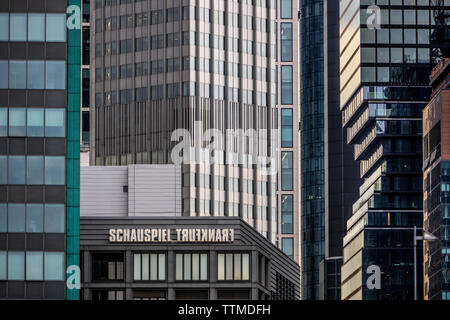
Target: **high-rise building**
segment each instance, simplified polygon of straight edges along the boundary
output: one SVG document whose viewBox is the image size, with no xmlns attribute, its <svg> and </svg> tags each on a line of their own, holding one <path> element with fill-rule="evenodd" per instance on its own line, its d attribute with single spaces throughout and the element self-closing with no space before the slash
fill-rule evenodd
<svg viewBox="0 0 450 320">
<path fill-rule="evenodd" d="M 448 241 L 450 210 L 450 91 L 450 59 L 446 59 L 436 66 L 431 75 L 431 84 L 433 88 L 431 100 L 423 113 L 423 162 L 424 176 L 424 229 L 438 237 L 440 241 L 430 241 L 424 243 L 424 299 L 431 300 L 450 300 L 450 271 L 446 263 L 450 252 L 450 246 Z"/>
<path fill-rule="evenodd" d="M 90 4 L 90 0 L 82 0 L 82 6 L 81 10 L 82 20 L 81 24 L 82 28 L 81 35 L 81 82 L 81 104 L 80 147 L 80 165 L 85 166 L 89 165 L 90 123 Z"/>
<path fill-rule="evenodd" d="M 177 129 L 185 129 L 192 138 L 192 144 L 203 149 L 197 152 L 197 163 L 185 161 L 183 167 L 183 215 L 188 216 L 240 216 L 270 241 L 276 242 L 277 227 L 276 208 L 276 174 L 271 174 L 254 161 L 258 158 L 275 156 L 273 149 L 278 142 L 270 137 L 275 127 L 276 101 L 275 63 L 276 43 L 275 23 L 276 11 L 275 1 L 181 0 L 166 1 L 96 0 L 91 5 L 91 38 L 92 42 L 91 61 L 92 78 L 91 85 L 91 165 L 159 164 L 176 162 L 171 153 L 179 141 L 171 141 L 171 135 Z M 227 130 L 252 129 L 261 134 L 255 145 L 250 138 L 240 141 L 225 135 L 222 146 L 217 139 L 218 147 L 214 154 L 218 161 L 209 164 L 205 148 L 210 142 L 197 143 L 211 127 L 225 134 Z M 292 155 L 287 154 L 283 165 L 289 170 L 293 165 Z M 182 157 L 194 157 L 185 149 Z M 291 84 L 287 76 L 285 84 L 288 88 Z M 232 154 L 241 150 L 239 157 Z"/>
<path fill-rule="evenodd" d="M 300 13 L 301 25 L 301 54 L 301 188 L 301 209 L 302 293 L 304 299 L 340 299 L 340 269 L 342 262 L 342 239 L 345 232 L 345 221 L 348 219 L 351 205 L 355 200 L 356 187 L 359 183 L 359 175 L 351 154 L 351 147 L 346 145 L 346 136 L 342 129 L 342 120 L 340 111 L 339 80 L 339 1 L 302 0 Z"/>
<path fill-rule="evenodd" d="M 343 261 L 341 278 L 342 299 L 414 299 L 414 274 L 417 270 L 417 295 L 422 296 L 422 242 L 417 245 L 418 259 L 414 263 L 414 230 L 422 228 L 423 217 L 422 206 L 422 113 L 430 94 L 428 75 L 432 66 L 430 36 L 434 22 L 433 8 L 434 3 L 427 0 L 415 1 L 376 1 L 370 0 L 353 1 L 345 0 L 340 2 L 340 101 L 344 127 L 347 132 L 347 143 L 354 145 L 354 159 L 360 162 L 360 176 L 364 181 L 359 190 L 359 198 L 353 205 L 352 216 L 347 222 L 347 232 L 344 238 Z"/>
<path fill-rule="evenodd" d="M 54 0 L 2 0 L 0 4 L 0 99 L 2 103 L 0 110 L 0 299 L 79 299 L 79 292 L 76 279 L 79 261 L 79 137 L 80 31 L 77 27 L 76 12 L 80 5 L 79 0 L 58 1 Z M 74 281 L 68 281 L 70 285 L 66 286 L 66 269 Z"/>
<path fill-rule="evenodd" d="M 280 131 L 279 144 L 281 152 L 279 153 L 281 166 L 278 177 L 277 199 L 278 203 L 279 244 L 281 249 L 296 261 L 300 263 L 300 217 L 299 213 L 300 195 L 299 191 L 300 185 L 299 162 L 299 117 L 300 113 L 299 104 L 299 61 L 300 57 L 298 53 L 299 45 L 298 1 L 286 0 L 280 0 L 275 2 L 278 6 L 276 11 L 277 49 L 276 64 L 277 80 L 277 111 L 278 127 Z"/>
</svg>

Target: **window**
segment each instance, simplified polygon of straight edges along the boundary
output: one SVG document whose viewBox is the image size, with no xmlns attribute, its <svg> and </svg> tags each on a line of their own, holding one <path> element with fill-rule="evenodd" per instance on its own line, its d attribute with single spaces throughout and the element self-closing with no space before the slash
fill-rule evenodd
<svg viewBox="0 0 450 320">
<path fill-rule="evenodd" d="M 290 109 L 285 108 L 281 109 L 281 146 L 284 148 L 292 148 L 293 146 L 293 109 Z"/>
<path fill-rule="evenodd" d="M 147 254 L 143 253 L 144 254 L 134 254 L 134 281 L 162 281 L 166 279 L 166 255 L 163 253 L 156 254 L 158 253 Z"/>
<path fill-rule="evenodd" d="M 27 252 L 26 255 L 26 280 L 43 280 L 43 252 Z"/>
<path fill-rule="evenodd" d="M 20 252 L 10 251 L 8 253 L 8 279 L 11 280 L 24 280 L 24 269 L 25 267 L 24 252 Z"/>
<path fill-rule="evenodd" d="M 7 230 L 7 208 L 6 210 L 7 206 L 6 204 L 0 204 L 0 232 L 6 232 Z M 0 164 L 1 166 L 1 161 Z"/>
<path fill-rule="evenodd" d="M 12 89 L 25 89 L 26 87 L 26 61 L 10 61 L 10 68 L 9 87 Z"/>
<path fill-rule="evenodd" d="M 208 279 L 208 254 L 190 253 L 182 253 L 180 254 L 176 254 L 176 281 L 204 281 Z"/>
<path fill-rule="evenodd" d="M 293 73 L 292 66 L 283 66 L 285 65 L 281 66 L 281 103 L 284 105 L 288 105 L 293 103 Z"/>
<path fill-rule="evenodd" d="M 44 267 L 44 280 L 64 280 L 63 274 L 64 272 L 64 252 L 45 252 Z"/>
<path fill-rule="evenodd" d="M 27 136 L 38 137 L 43 137 L 44 135 L 44 109 L 40 108 L 31 108 L 27 109 Z"/>
<path fill-rule="evenodd" d="M 48 137 L 65 137 L 65 109 L 45 109 L 45 135 Z"/>
<path fill-rule="evenodd" d="M 292 17 L 292 0 L 280 0 L 281 2 L 281 19 L 291 19 Z"/>
<path fill-rule="evenodd" d="M 6 252 L 4 251 L 0 251 L 0 280 L 6 280 L 7 278 L 6 269 L 7 271 L 7 265 Z"/>
<path fill-rule="evenodd" d="M 293 239 L 291 238 L 282 238 L 282 251 L 291 258 L 293 258 Z"/>
<path fill-rule="evenodd" d="M 43 232 L 44 209 L 44 206 L 41 204 L 27 204 L 26 207 L 26 232 L 31 232 L 29 233 L 38 232 Z"/>
<path fill-rule="evenodd" d="M 44 157 L 42 156 L 27 156 L 27 184 L 34 185 L 35 185 L 43 184 L 44 176 L 43 178 L 44 166 Z"/>
<path fill-rule="evenodd" d="M 26 136 L 26 109 L 24 108 L 12 108 L 10 109 L 9 110 L 9 135 L 12 136 Z"/>
<path fill-rule="evenodd" d="M 8 82 L 9 76 L 9 66 L 8 61 L 4 60 L 0 60 L 0 89 L 5 89 L 9 88 Z"/>
<path fill-rule="evenodd" d="M 293 190 L 293 153 L 291 152 L 282 152 L 281 155 L 281 186 L 283 191 L 288 191 Z"/>
<path fill-rule="evenodd" d="M 14 14 L 10 14 L 10 41 L 26 41 L 27 39 L 27 14 L 23 13 L 16 13 Z"/>
<path fill-rule="evenodd" d="M 96 301 L 105 300 L 124 300 L 124 291 L 122 290 L 92 290 L 92 300 Z"/>
<path fill-rule="evenodd" d="M 8 232 L 25 232 L 25 205 L 23 204 L 8 204 Z"/>
<path fill-rule="evenodd" d="M 8 161 L 8 183 L 11 184 L 25 184 L 25 157 L 23 156 L 9 156 Z"/>
<path fill-rule="evenodd" d="M 292 23 L 281 23 L 281 61 L 284 62 L 291 62 L 293 57 L 292 40 Z"/>
<path fill-rule="evenodd" d="M 44 89 L 44 77 L 45 73 L 44 68 L 44 61 L 28 61 L 27 76 L 28 74 L 28 86 L 26 86 L 30 89 Z"/>
<path fill-rule="evenodd" d="M 9 39 L 9 14 L 7 13 L 0 13 L 0 41 L 8 41 Z"/>
<path fill-rule="evenodd" d="M 30 13 L 29 15 L 28 13 L 28 41 L 45 41 L 45 14 L 34 13 Z"/>
<path fill-rule="evenodd" d="M 124 253 L 94 253 L 92 256 L 92 279 L 95 281 L 119 281 L 124 280 Z"/>
<path fill-rule="evenodd" d="M 66 15 L 64 14 L 47 14 L 46 35 L 46 41 L 51 42 L 65 42 L 66 40 Z"/>
<path fill-rule="evenodd" d="M 281 200 L 281 225 L 282 233 L 285 234 L 293 234 L 293 195 L 282 195 Z"/>
<path fill-rule="evenodd" d="M 45 156 L 45 184 L 50 185 L 65 185 L 65 157 L 59 156 Z"/>
<path fill-rule="evenodd" d="M 65 61 L 46 61 L 46 89 L 59 89 L 64 90 L 66 87 L 66 68 Z"/>
<path fill-rule="evenodd" d="M 248 253 L 218 253 L 218 280 L 227 281 L 246 281 L 250 280 L 249 273 L 250 269 L 250 265 L 249 261 L 250 257 Z"/>
<path fill-rule="evenodd" d="M 44 216 L 45 225 L 44 232 L 53 233 L 64 233 L 65 229 L 65 208 L 63 204 L 45 204 L 45 218 Z"/>
</svg>

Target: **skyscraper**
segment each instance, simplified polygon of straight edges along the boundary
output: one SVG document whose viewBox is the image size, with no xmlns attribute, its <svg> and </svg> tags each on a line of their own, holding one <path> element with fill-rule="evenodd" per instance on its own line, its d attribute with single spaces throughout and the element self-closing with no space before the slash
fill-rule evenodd
<svg viewBox="0 0 450 320">
<path fill-rule="evenodd" d="M 183 213 L 187 216 L 208 215 L 240 216 L 274 243 L 277 235 L 276 206 L 276 175 L 267 174 L 254 160 L 258 157 L 275 156 L 271 149 L 278 143 L 270 139 L 272 130 L 276 127 L 275 118 L 276 95 L 275 90 L 275 1 L 227 1 L 223 0 L 181 1 L 166 1 L 96 0 L 91 11 L 92 31 L 91 76 L 91 131 L 93 135 L 91 142 L 91 164 L 100 165 L 153 164 L 174 162 L 172 151 L 178 141 L 171 141 L 171 135 L 177 129 L 186 129 L 194 141 L 200 140 L 203 132 L 213 128 L 225 134 L 225 130 L 253 129 L 257 132 L 267 131 L 252 153 L 248 138 L 240 145 L 244 150 L 238 158 L 233 156 L 238 150 L 238 142 L 231 146 L 228 152 L 221 145 L 215 154 L 221 161 L 213 164 L 202 161 L 183 163 Z M 205 148 L 208 143 L 204 142 L 196 160 L 207 159 Z M 292 167 L 292 160 L 286 154 L 285 166 Z M 225 136 L 224 145 L 237 141 Z"/>
<path fill-rule="evenodd" d="M 421 135 L 422 131 L 421 112 L 429 97 L 428 76 L 431 66 L 431 54 L 430 35 L 434 19 L 432 3 L 427 0 L 417 1 L 341 1 L 340 14 L 340 100 L 344 127 L 347 132 L 347 143 L 354 145 L 354 157 L 360 164 L 360 176 L 364 181 L 359 190 L 359 198 L 353 205 L 352 216 L 347 222 L 347 233 L 344 238 L 342 277 L 342 299 L 414 299 L 414 272 L 417 271 L 418 295 L 422 293 L 421 242 L 418 243 L 418 260 L 414 264 L 414 227 L 422 228 L 422 150 Z"/>
<path fill-rule="evenodd" d="M 3 103 L 0 109 L 0 298 L 19 299 L 78 299 L 77 280 L 69 282 L 74 285 L 66 286 L 66 269 L 72 277 L 79 267 L 79 136 L 80 30 L 76 28 L 76 16 L 71 18 L 71 29 L 66 28 L 68 7 L 75 5 L 69 12 L 74 13 L 80 6 L 79 0 L 60 1 L 52 0 L 5 0 L 0 2 L 0 99 Z"/>
<path fill-rule="evenodd" d="M 448 236 L 448 221 L 450 213 L 450 143 L 449 139 L 450 135 L 450 60 L 446 59 L 434 69 L 430 79 L 433 90 L 431 100 L 423 113 L 423 134 L 424 204 L 424 229 L 438 237 L 440 241 L 431 241 L 424 244 L 424 299 L 431 300 L 450 300 L 450 286 L 449 271 L 446 262 L 449 253 Z"/>
<path fill-rule="evenodd" d="M 281 150 L 280 159 L 281 168 L 278 177 L 278 191 L 277 195 L 278 205 L 279 237 L 280 248 L 296 261 L 300 263 L 300 239 L 299 190 L 300 186 L 299 161 L 299 117 L 300 113 L 299 104 L 299 61 L 300 57 L 298 53 L 299 44 L 298 1 L 286 0 L 280 0 L 276 11 L 277 19 L 276 28 L 278 42 L 276 59 L 277 71 L 277 101 L 278 127 L 280 131 L 279 145 Z"/>
</svg>

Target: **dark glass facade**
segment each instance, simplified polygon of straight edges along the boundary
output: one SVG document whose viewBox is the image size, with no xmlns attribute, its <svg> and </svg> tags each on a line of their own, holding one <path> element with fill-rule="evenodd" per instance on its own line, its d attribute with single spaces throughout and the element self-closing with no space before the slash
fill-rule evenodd
<svg viewBox="0 0 450 320">
<path fill-rule="evenodd" d="M 347 131 L 347 143 L 354 145 L 354 159 L 360 162 L 360 175 L 364 182 L 359 189 L 359 198 L 353 205 L 353 215 L 347 222 L 347 233 L 344 239 L 344 249 L 342 273 L 342 299 L 414 299 L 413 274 L 413 227 L 422 228 L 422 174 L 421 111 L 430 95 L 428 75 L 432 66 L 430 38 L 434 22 L 433 7 L 429 1 L 419 1 L 415 4 L 405 1 L 365 1 L 341 1 L 340 45 L 341 57 L 341 107 L 344 127 Z M 369 266 L 379 266 L 382 275 L 381 288 L 370 288 L 366 281 L 370 274 Z M 369 5 L 378 5 L 381 25 L 373 26 Z M 418 248 L 418 292 L 420 297 L 422 291 L 421 242 Z"/>
<path fill-rule="evenodd" d="M 302 299 L 319 299 L 319 265 L 325 254 L 324 246 L 325 234 L 324 224 L 325 216 L 324 187 L 324 86 L 323 1 L 319 0 L 300 0 L 301 11 L 300 30 L 301 54 L 301 145 L 301 229 L 302 256 L 301 260 L 302 270 Z"/>
</svg>

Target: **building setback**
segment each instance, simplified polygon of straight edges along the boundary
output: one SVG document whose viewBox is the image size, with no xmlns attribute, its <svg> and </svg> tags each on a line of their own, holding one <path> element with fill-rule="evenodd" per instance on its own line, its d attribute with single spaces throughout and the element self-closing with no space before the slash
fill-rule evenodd
<svg viewBox="0 0 450 320">
<path fill-rule="evenodd" d="M 300 298 L 299 266 L 291 259 L 258 233 L 249 225 L 239 218 L 230 217 L 81 217 L 82 288 L 82 300 L 106 300 L 211 299 L 262 299 L 291 300 Z M 126 242 L 117 240 L 117 230 L 133 233 L 142 230 L 142 236 Z M 217 235 L 214 239 L 208 236 L 202 237 L 202 231 Z M 146 240 L 145 229 L 149 233 Z M 152 242 L 152 233 L 156 234 Z M 158 238 L 157 234 L 166 234 Z M 227 237 L 217 236 L 227 234 Z"/>
<path fill-rule="evenodd" d="M 431 300 L 450 300 L 450 280 L 448 276 L 450 272 L 446 262 L 450 253 L 450 243 L 448 239 L 450 211 L 450 72 L 450 62 L 448 58 L 435 67 L 430 78 L 433 89 L 431 100 L 423 112 L 423 142 L 424 214 L 424 229 L 438 237 L 439 241 L 425 242 L 423 251 L 424 257 L 424 299 Z"/>
<path fill-rule="evenodd" d="M 360 176 L 364 181 L 359 190 L 359 198 L 353 205 L 351 218 L 347 222 L 347 232 L 344 238 L 343 263 L 341 271 L 342 300 L 395 300 L 414 299 L 414 276 L 415 266 L 418 274 L 416 295 L 421 296 L 422 288 L 422 242 L 418 243 L 418 257 L 416 266 L 414 262 L 414 228 L 421 229 L 423 221 L 422 200 L 422 144 L 421 140 L 422 126 L 422 110 L 425 106 L 430 93 L 428 75 L 434 62 L 430 42 L 434 21 L 433 3 L 429 1 L 419 1 L 412 5 L 405 1 L 377 1 L 378 9 L 372 12 L 374 1 L 344 1 L 340 2 L 340 101 L 344 127 L 347 131 L 347 143 L 354 145 L 354 159 L 360 162 Z M 380 288 L 371 286 L 371 276 L 380 277 Z M 374 15 L 379 16 L 381 20 L 373 19 Z"/>
<path fill-rule="evenodd" d="M 66 27 L 68 7 L 74 5 L 80 7 L 80 0 L 57 1 L 53 0 L 1 0 L 0 5 L 0 105 L 0 299 L 79 299 L 79 291 L 74 281 L 69 281 L 70 285 L 66 287 L 66 276 L 71 277 L 79 265 L 79 185 L 80 59 L 80 30 Z"/>
</svg>

